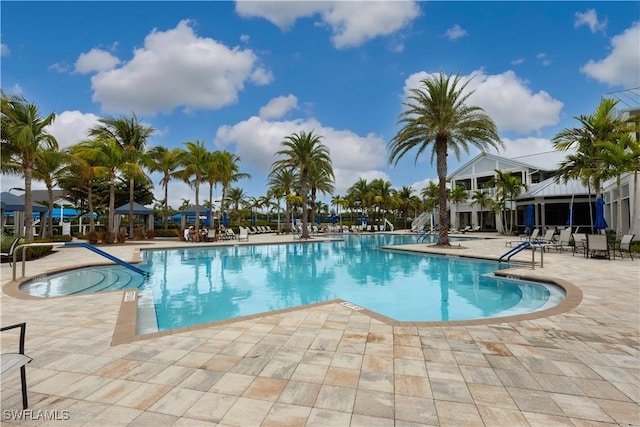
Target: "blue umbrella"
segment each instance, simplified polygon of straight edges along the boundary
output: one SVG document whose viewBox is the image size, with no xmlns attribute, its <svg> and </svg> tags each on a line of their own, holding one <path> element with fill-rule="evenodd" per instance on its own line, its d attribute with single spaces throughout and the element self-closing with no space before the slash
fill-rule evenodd
<svg viewBox="0 0 640 427">
<path fill-rule="evenodd" d="M 207 209 L 206 217 L 205 222 L 204 224 L 207 228 L 211 226 L 211 210 L 209 209 Z"/>
<path fill-rule="evenodd" d="M 297 225 L 297 216 L 295 211 L 293 214 L 293 224 L 294 226 Z"/>
<path fill-rule="evenodd" d="M 317 224 L 320 225 L 322 222 L 322 216 L 318 216 L 316 219 Z"/>
<path fill-rule="evenodd" d="M 574 212 L 572 208 L 569 208 L 567 222 L 566 220 L 566 225 L 569 225 L 567 226 L 572 227 L 574 223 Z"/>
<path fill-rule="evenodd" d="M 598 230 L 605 229 L 608 227 L 607 223 L 604 217 L 604 208 L 605 202 L 603 198 L 598 198 L 595 203 L 596 207 L 596 215 L 594 227 Z"/>
<path fill-rule="evenodd" d="M 530 229 L 533 229 L 534 225 L 534 204 L 530 204 L 526 206 L 526 211 L 525 226 Z"/>
<path fill-rule="evenodd" d="M 251 221 L 252 226 L 255 226 L 256 224 L 256 218 L 255 214 L 252 214 Z"/>
<path fill-rule="evenodd" d="M 229 223 L 229 221 L 227 211 L 224 211 L 223 216 L 223 225 L 226 229 L 228 227 Z"/>
</svg>

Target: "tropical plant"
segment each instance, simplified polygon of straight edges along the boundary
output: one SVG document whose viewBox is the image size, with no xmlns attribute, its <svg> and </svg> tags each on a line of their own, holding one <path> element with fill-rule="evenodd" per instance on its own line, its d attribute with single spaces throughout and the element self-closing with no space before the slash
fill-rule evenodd
<svg viewBox="0 0 640 427">
<path fill-rule="evenodd" d="M 484 209 L 491 206 L 492 200 L 488 191 L 479 190 L 475 190 L 472 196 L 472 200 L 471 205 L 472 206 L 478 205 L 480 209 L 480 226 L 482 230 L 484 227 Z"/>
<path fill-rule="evenodd" d="M 240 222 L 240 207 L 247 205 L 247 196 L 243 189 L 239 187 L 231 187 L 226 196 L 226 201 L 230 203 L 233 207 L 233 211 L 235 214 L 237 222 Z"/>
<path fill-rule="evenodd" d="M 181 169 L 174 171 L 174 176 L 179 177 L 185 182 L 189 184 L 194 190 L 195 196 L 195 227 L 198 231 L 200 223 L 200 205 L 199 194 L 200 186 L 207 171 L 209 156 L 203 140 L 195 140 L 195 142 L 188 141 L 184 143 L 186 150 L 181 150 L 177 155 L 179 165 Z"/>
<path fill-rule="evenodd" d="M 451 77 L 441 73 L 436 76 L 430 76 L 422 80 L 420 87 L 411 89 L 411 94 L 403 105 L 407 108 L 401 113 L 398 123 L 404 125 L 388 144 L 389 154 L 389 162 L 395 165 L 408 152 L 417 147 L 416 162 L 425 151 L 431 147 L 431 161 L 436 160 L 439 185 L 439 246 L 450 246 L 448 235 L 447 218 L 447 154 L 451 150 L 459 160 L 461 151 L 468 153 L 470 144 L 484 151 L 489 147 L 499 148 L 503 145 L 499 138 L 495 124 L 481 107 L 466 105 L 468 98 L 473 92 L 466 89 L 468 82 L 463 83 L 458 75 Z"/>
<path fill-rule="evenodd" d="M 285 139 L 281 144 L 284 148 L 275 154 L 281 159 L 275 161 L 272 165 L 272 173 L 284 169 L 294 169 L 298 171 L 300 181 L 302 204 L 302 233 L 301 238 L 309 238 L 308 223 L 306 214 L 309 184 L 309 172 L 310 168 L 316 168 L 333 178 L 333 170 L 328 148 L 321 143 L 321 136 L 313 134 L 313 131 L 308 132 L 302 131 L 285 137 Z"/>
<path fill-rule="evenodd" d="M 461 204 L 466 202 L 468 195 L 466 189 L 462 186 L 456 186 L 449 191 L 449 198 L 452 204 L 457 205 Z M 457 220 L 454 219 L 453 227 L 456 228 L 458 227 Z"/>
<path fill-rule="evenodd" d="M 373 196 L 371 192 L 370 186 L 366 179 L 360 177 L 353 185 L 347 189 L 347 198 L 351 199 L 354 203 L 360 207 L 361 211 L 361 222 L 367 215 L 367 211 L 369 206 L 373 199 Z"/>
<path fill-rule="evenodd" d="M 228 198 L 226 193 L 231 184 L 243 178 L 251 178 L 250 174 L 241 172 L 239 167 L 240 157 L 227 151 L 222 151 L 215 155 L 215 162 L 219 168 L 217 176 L 222 185 L 221 209 L 221 213 L 224 213 L 225 209 L 225 203 Z"/>
<path fill-rule="evenodd" d="M 55 119 L 55 113 L 51 113 L 45 117 L 41 116 L 36 104 L 28 102 L 25 98 L 14 95 L 9 95 L 1 91 L 0 124 L 2 131 L 2 169 L 4 173 L 18 173 L 24 175 L 25 227 L 25 237 L 27 241 L 33 240 L 33 224 L 32 189 L 33 169 L 40 153 L 46 150 L 58 150 L 58 144 L 54 136 L 48 132 L 48 128 Z"/>
<path fill-rule="evenodd" d="M 316 222 L 315 214 L 316 216 L 316 199 L 318 191 L 324 194 L 331 194 L 334 190 L 333 179 L 333 175 L 328 173 L 326 169 L 320 168 L 316 168 L 314 164 L 309 170 L 309 176 L 310 198 L 311 224 Z"/>
<path fill-rule="evenodd" d="M 277 170 L 272 170 L 268 179 L 268 185 L 272 191 L 277 191 L 285 200 L 285 230 L 290 230 L 291 228 L 290 218 L 291 206 L 289 199 L 285 197 L 292 193 L 295 183 L 298 179 L 298 175 L 294 168 L 282 168 Z"/>
<path fill-rule="evenodd" d="M 162 201 L 162 216 L 165 229 L 168 229 L 168 212 L 169 208 L 168 203 L 168 185 L 172 177 L 172 175 L 178 166 L 178 161 L 180 149 L 175 149 L 169 150 L 168 148 L 161 146 L 157 146 L 149 150 L 146 157 L 147 159 L 147 168 L 152 172 L 158 172 L 162 173 L 162 178 L 159 180 L 161 185 L 164 190 L 164 198 Z"/>
<path fill-rule="evenodd" d="M 69 159 L 68 153 L 55 149 L 48 149 L 40 152 L 34 164 L 33 171 L 33 177 L 44 182 L 47 189 L 48 199 L 47 199 L 49 211 L 47 217 L 47 226 L 42 228 L 44 236 L 53 236 L 53 212 L 54 204 L 53 189 L 58 179 L 63 175 L 65 166 Z"/>
<path fill-rule="evenodd" d="M 507 233 L 511 233 L 514 227 L 516 220 L 514 202 L 523 189 L 528 189 L 527 185 L 523 183 L 520 177 L 507 172 L 496 169 L 493 171 L 497 174 L 494 179 L 497 191 L 496 195 L 504 209 L 502 211 L 503 224 L 505 224 Z M 507 209 L 509 213 L 509 221 L 506 221 L 506 218 L 504 214 Z M 508 208 L 506 202 L 510 202 Z"/>
<path fill-rule="evenodd" d="M 124 151 L 124 162 L 127 166 L 123 171 L 129 180 L 129 238 L 133 238 L 134 234 L 134 223 L 133 219 L 135 182 L 136 178 L 149 181 L 139 164 L 144 163 L 144 157 L 147 141 L 154 131 L 152 127 L 145 125 L 139 121 L 134 112 L 129 116 L 122 115 L 118 117 L 108 115 L 103 118 L 99 119 L 99 124 L 88 130 L 90 136 L 99 136 L 113 138 Z"/>
</svg>

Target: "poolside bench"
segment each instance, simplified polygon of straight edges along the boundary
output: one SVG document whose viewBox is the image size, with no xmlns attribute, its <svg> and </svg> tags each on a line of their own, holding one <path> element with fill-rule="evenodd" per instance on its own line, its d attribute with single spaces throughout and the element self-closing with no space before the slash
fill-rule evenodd
<svg viewBox="0 0 640 427">
<path fill-rule="evenodd" d="M 26 323 L 20 323 L 18 324 L 12 325 L 0 328 L 0 331 L 5 331 L 17 328 L 20 328 L 19 345 L 19 353 L 2 353 L 0 356 L 0 363 L 1 369 L 0 378 L 4 379 L 5 376 L 18 369 L 20 370 L 22 392 L 23 410 L 28 408 L 26 376 L 26 365 L 32 361 L 30 357 L 25 355 L 24 350 Z"/>
</svg>

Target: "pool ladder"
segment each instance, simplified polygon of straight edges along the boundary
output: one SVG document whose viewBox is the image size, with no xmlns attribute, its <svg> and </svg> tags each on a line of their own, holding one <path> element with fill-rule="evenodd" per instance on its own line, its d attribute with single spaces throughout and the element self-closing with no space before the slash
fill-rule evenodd
<svg viewBox="0 0 640 427">
<path fill-rule="evenodd" d="M 525 249 L 532 248 L 532 253 L 531 268 L 535 270 L 535 254 L 536 248 L 541 248 L 540 267 L 543 268 L 544 264 L 544 250 L 539 241 L 535 240 L 536 241 L 525 241 L 512 248 L 501 256 L 498 260 L 500 267 L 502 261 L 508 262 L 513 256 Z"/>
</svg>

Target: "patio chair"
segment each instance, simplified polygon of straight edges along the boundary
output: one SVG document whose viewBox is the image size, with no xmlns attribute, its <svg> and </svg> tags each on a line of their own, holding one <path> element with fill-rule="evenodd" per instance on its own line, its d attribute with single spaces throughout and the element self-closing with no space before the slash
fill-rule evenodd
<svg viewBox="0 0 640 427">
<path fill-rule="evenodd" d="M 12 266 L 13 256 L 15 249 L 18 245 L 20 241 L 21 238 L 18 236 L 12 241 L 8 250 L 8 252 L 4 253 L 5 252 L 0 253 L 1 257 L 5 258 L 5 257 L 9 260 L 9 265 Z"/>
<path fill-rule="evenodd" d="M 20 328 L 19 343 L 19 349 L 18 353 L 2 353 L 0 357 L 1 372 L 0 376 L 3 380 L 7 374 L 15 370 L 20 369 L 23 408 L 25 411 L 28 407 L 27 387 L 26 376 L 26 365 L 32 361 L 31 357 L 25 355 L 24 349 L 25 343 L 25 339 L 26 323 L 20 323 L 0 328 L 0 331 L 5 331 L 17 328 Z"/>
<path fill-rule="evenodd" d="M 565 248 L 569 248 L 571 241 L 572 233 L 570 228 L 566 228 L 561 231 L 557 241 L 544 245 L 544 249 L 554 249 L 560 252 L 564 251 Z"/>
<path fill-rule="evenodd" d="M 616 242 L 614 249 L 614 259 L 616 249 L 619 253 L 621 258 L 624 258 L 623 252 L 627 252 L 633 261 L 633 257 L 631 249 L 631 244 L 636 234 L 626 234 L 628 235 L 623 235 L 622 239 L 618 242 Z"/>
<path fill-rule="evenodd" d="M 249 239 L 249 232 L 247 228 L 240 226 L 239 231 L 239 233 L 237 239 L 239 241 L 244 240 L 248 241 Z"/>
<path fill-rule="evenodd" d="M 573 236 L 574 243 L 573 250 L 573 255 L 578 252 L 581 252 L 586 255 L 586 234 L 584 233 L 574 233 Z"/>
<path fill-rule="evenodd" d="M 595 258 L 596 257 L 603 257 L 611 260 L 610 252 L 610 248 L 607 235 L 603 234 L 586 234 L 587 247 L 586 251 L 587 253 L 587 257 Z"/>
<path fill-rule="evenodd" d="M 550 244 L 554 242 L 555 241 L 554 237 L 555 231 L 554 229 L 549 229 L 545 232 L 544 236 L 538 239 L 540 243 L 545 244 Z"/>
</svg>

